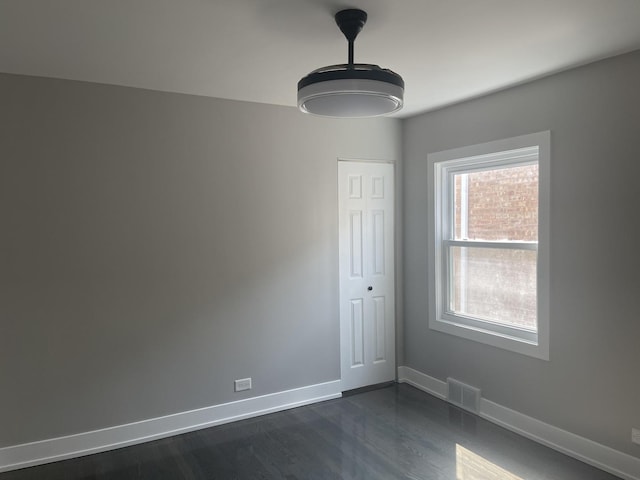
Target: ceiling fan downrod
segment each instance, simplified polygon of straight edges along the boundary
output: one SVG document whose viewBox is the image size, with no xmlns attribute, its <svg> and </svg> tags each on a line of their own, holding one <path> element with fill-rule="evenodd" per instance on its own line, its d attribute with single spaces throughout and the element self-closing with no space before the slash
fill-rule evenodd
<svg viewBox="0 0 640 480">
<path fill-rule="evenodd" d="M 355 39 L 362 30 L 367 20 L 367 13 L 359 9 L 346 9 L 336 13 L 335 18 L 336 23 L 348 41 L 348 64 L 350 68 L 353 68 L 354 62 L 354 47 Z"/>
</svg>

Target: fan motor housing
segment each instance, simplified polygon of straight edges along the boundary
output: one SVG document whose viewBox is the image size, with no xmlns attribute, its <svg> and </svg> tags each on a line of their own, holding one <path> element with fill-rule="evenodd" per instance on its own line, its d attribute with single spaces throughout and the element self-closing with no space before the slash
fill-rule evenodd
<svg viewBox="0 0 640 480">
<path fill-rule="evenodd" d="M 298 83 L 298 107 L 304 112 L 322 116 L 355 118 L 387 115 L 399 110 L 403 104 L 404 82 L 400 76 L 391 70 L 383 69 L 376 65 L 364 64 L 347 65 L 347 64 L 325 67 L 318 69 L 301 79 Z M 350 109 L 345 113 L 345 105 Z"/>
</svg>

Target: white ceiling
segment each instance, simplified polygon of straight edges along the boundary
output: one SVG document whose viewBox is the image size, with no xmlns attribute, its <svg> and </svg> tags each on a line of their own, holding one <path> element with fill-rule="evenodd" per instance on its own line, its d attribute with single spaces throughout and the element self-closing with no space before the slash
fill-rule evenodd
<svg viewBox="0 0 640 480">
<path fill-rule="evenodd" d="M 356 62 L 374 63 L 402 74 L 406 83 L 406 105 L 400 116 L 409 116 L 592 61 L 640 48 L 640 0 L 63 0 L 0 0 L 0 71 L 4 72 L 72 79 L 273 104 L 296 105 L 296 81 L 317 67 L 346 62 L 347 43 L 332 19 L 335 12 L 343 8 L 359 7 L 367 11 L 370 19 L 355 44 Z"/>
</svg>

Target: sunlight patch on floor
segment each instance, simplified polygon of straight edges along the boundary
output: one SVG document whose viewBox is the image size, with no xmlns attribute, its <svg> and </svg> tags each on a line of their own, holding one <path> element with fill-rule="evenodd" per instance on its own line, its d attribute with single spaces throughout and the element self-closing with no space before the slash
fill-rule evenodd
<svg viewBox="0 0 640 480">
<path fill-rule="evenodd" d="M 456 443 L 456 476 L 457 480 L 525 480 L 520 477 L 515 475 L 508 471 L 496 465 L 482 457 Z"/>
</svg>

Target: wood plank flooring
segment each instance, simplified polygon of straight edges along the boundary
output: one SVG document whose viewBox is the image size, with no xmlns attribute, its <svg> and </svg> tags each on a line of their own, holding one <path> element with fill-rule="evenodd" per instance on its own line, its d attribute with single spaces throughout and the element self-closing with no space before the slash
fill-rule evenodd
<svg viewBox="0 0 640 480">
<path fill-rule="evenodd" d="M 410 386 L 395 385 L 321 403 L 198 431 L 148 443 L 84 457 L 0 474 L 0 480 L 126 480 L 130 479 L 159 480 L 169 479 L 274 480 L 356 479 L 371 480 L 412 479 L 447 480 L 611 480 L 615 477 L 517 435 L 458 409 Z"/>
</svg>

